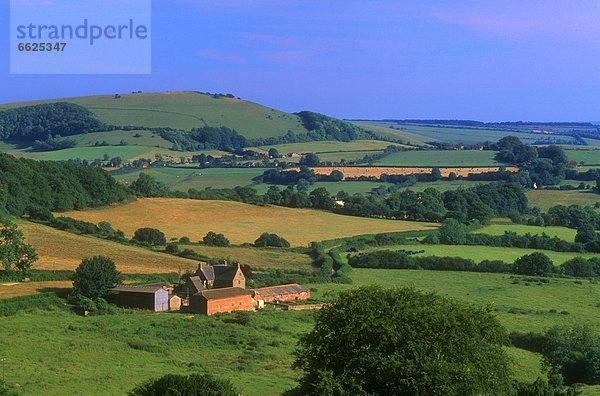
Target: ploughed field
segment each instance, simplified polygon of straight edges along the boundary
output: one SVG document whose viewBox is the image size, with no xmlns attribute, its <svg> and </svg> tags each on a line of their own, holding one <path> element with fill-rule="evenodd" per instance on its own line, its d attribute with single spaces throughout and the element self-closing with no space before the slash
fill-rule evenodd
<svg viewBox="0 0 600 396">
<path fill-rule="evenodd" d="M 97 223 L 101 221 L 107 221 L 131 237 L 137 228 L 147 227 L 158 228 L 169 238 L 187 236 L 194 241 L 198 241 L 210 231 L 225 234 L 233 244 L 252 243 L 264 232 L 275 233 L 287 239 L 292 246 L 307 246 L 310 242 L 366 234 L 432 229 L 438 225 L 431 223 L 375 219 L 339 215 L 327 212 L 307 209 L 296 209 L 274 206 L 258 206 L 226 201 L 205 201 L 186 199 L 152 198 L 154 199 L 141 199 L 128 204 L 99 209 L 67 212 L 63 215 L 90 222 Z"/>
</svg>

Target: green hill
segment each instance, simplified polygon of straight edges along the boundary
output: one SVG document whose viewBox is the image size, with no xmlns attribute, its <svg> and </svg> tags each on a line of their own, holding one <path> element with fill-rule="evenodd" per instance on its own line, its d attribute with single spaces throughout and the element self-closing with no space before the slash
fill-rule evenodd
<svg viewBox="0 0 600 396">
<path fill-rule="evenodd" d="M 165 92 L 163 93 L 150 93 L 120 94 L 118 99 L 113 95 L 106 95 L 24 102 L 0 105 L 0 109 L 4 109 L 48 103 L 67 102 L 82 106 L 93 112 L 100 121 L 110 125 L 150 127 L 164 127 L 187 130 L 206 126 L 219 127 L 223 126 L 234 129 L 247 138 L 261 138 L 283 136 L 290 130 L 297 134 L 308 132 L 297 115 L 292 114 L 273 109 L 251 102 L 231 97 L 190 92 Z"/>
</svg>

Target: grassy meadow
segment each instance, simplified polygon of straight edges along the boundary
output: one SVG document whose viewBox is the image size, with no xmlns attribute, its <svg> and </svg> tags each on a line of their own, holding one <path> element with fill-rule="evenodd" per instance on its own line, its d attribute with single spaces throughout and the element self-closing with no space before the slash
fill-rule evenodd
<svg viewBox="0 0 600 396">
<path fill-rule="evenodd" d="M 319 154 L 324 153 L 355 151 L 366 151 L 377 150 L 382 151 L 390 145 L 396 145 L 398 144 L 377 140 L 357 140 L 349 142 L 331 141 L 320 141 L 301 143 L 293 143 L 268 146 L 263 146 L 249 149 L 257 149 L 267 152 L 270 148 L 274 148 L 278 150 L 281 155 L 292 152 L 303 153 L 315 153 Z"/>
<path fill-rule="evenodd" d="M 296 209 L 274 206 L 258 206 L 226 201 L 202 201 L 196 200 L 160 198 L 156 199 L 140 199 L 132 203 L 100 209 L 65 212 L 66 216 L 95 223 L 108 220 L 115 228 L 121 229 L 130 237 L 136 229 L 143 227 L 154 227 L 164 232 L 168 238 L 187 236 L 196 241 L 201 239 L 207 232 L 212 231 L 225 234 L 235 245 L 253 241 L 264 232 L 275 233 L 285 238 L 294 246 L 306 246 L 312 241 L 322 240 L 364 234 L 384 232 L 431 229 L 438 225 L 427 223 L 373 219 L 338 215 L 328 212 L 306 209 Z"/>
<path fill-rule="evenodd" d="M 280 394 L 293 386 L 299 374 L 290 368 L 298 336 L 309 331 L 313 324 L 313 311 L 263 311 L 251 314 L 250 323 L 245 325 L 226 320 L 233 315 L 216 317 L 118 310 L 118 314 L 86 318 L 58 308 L 46 311 L 24 312 L 12 317 L 0 318 L 0 325 L 11 336 L 0 340 L 3 353 L 8 357 L 7 380 L 9 384 L 18 383 L 25 394 L 68 395 L 124 394 L 142 381 L 169 373 L 187 373 L 207 371 L 231 380 L 246 395 L 271 395 Z M 556 324 L 568 325 L 579 321 L 598 325 L 597 304 L 600 299 L 600 285 L 586 281 L 578 283 L 571 279 L 551 279 L 549 283 L 541 284 L 510 275 L 430 271 L 355 269 L 352 274 L 354 285 L 321 284 L 310 285 L 314 297 L 326 300 L 339 291 L 362 285 L 409 286 L 426 291 L 433 291 L 469 304 L 491 307 L 508 331 L 542 331 Z M 538 355 L 514 348 L 507 349 L 514 362 L 515 377 L 521 380 L 532 381 L 540 374 L 540 361 Z"/>
<path fill-rule="evenodd" d="M 546 250 L 498 247 L 479 246 L 445 245 L 404 244 L 396 246 L 387 246 L 380 248 L 369 249 L 372 250 L 400 250 L 402 249 L 415 251 L 423 250 L 425 251 L 417 256 L 441 256 L 460 257 L 478 262 L 485 260 L 501 260 L 507 262 L 511 262 L 524 255 L 536 252 L 540 252 L 546 255 L 552 260 L 555 265 L 559 265 L 566 261 L 578 256 L 586 258 L 596 257 L 598 254 L 588 253 L 583 254 L 581 253 L 559 252 Z"/>
<path fill-rule="evenodd" d="M 505 231 L 516 232 L 519 236 L 528 233 L 535 235 L 541 235 L 543 232 L 551 237 L 556 237 L 570 242 L 574 242 L 576 230 L 565 227 L 550 226 L 546 227 L 536 226 L 532 226 L 510 223 L 493 223 L 473 232 L 478 233 L 494 235 L 503 235 Z"/>
<path fill-rule="evenodd" d="M 495 152 L 491 151 L 467 150 L 432 150 L 430 151 L 405 151 L 392 153 L 375 162 L 375 165 L 384 166 L 457 166 L 463 167 L 470 166 L 496 166 L 500 164 L 494 160 Z"/>
<path fill-rule="evenodd" d="M 164 167 L 162 168 L 151 168 L 133 172 L 115 175 L 116 179 L 127 184 L 132 182 L 138 178 L 140 173 L 145 173 L 155 178 L 156 180 L 166 184 L 172 190 L 186 191 L 191 188 L 202 190 L 206 188 L 232 188 L 238 186 L 245 186 L 253 184 L 253 178 L 262 175 L 266 169 L 254 168 L 217 168 L 201 169 Z"/>
<path fill-rule="evenodd" d="M 548 210 L 550 207 L 558 205 L 570 205 L 574 204 L 581 205 L 594 205 L 600 201 L 600 195 L 588 190 L 573 190 L 569 191 L 565 190 L 531 190 L 526 193 L 530 205 L 538 207 L 544 211 Z"/>
<path fill-rule="evenodd" d="M 579 163 L 583 162 L 585 165 L 592 166 L 600 166 L 600 148 L 590 148 L 584 149 L 579 148 L 575 149 L 566 150 L 567 156 L 570 161 L 575 161 Z"/>
</svg>

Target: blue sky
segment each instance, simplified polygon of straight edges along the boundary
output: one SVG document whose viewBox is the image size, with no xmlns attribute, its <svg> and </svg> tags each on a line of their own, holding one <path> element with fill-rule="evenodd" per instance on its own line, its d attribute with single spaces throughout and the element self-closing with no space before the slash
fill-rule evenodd
<svg viewBox="0 0 600 396">
<path fill-rule="evenodd" d="M 153 0 L 152 75 L 9 75 L 8 36 L 0 36 L 0 102 L 132 91 L 194 90 L 233 93 L 243 98 L 288 111 L 312 110 L 343 118 L 463 118 L 490 121 L 513 120 L 586 121 L 600 119 L 600 2 L 595 0 L 559 1 L 504 0 L 500 1 L 457 0 L 447 1 L 425 0 L 329 0 Z M 0 26 L 9 26 L 9 0 L 0 0 Z"/>
</svg>

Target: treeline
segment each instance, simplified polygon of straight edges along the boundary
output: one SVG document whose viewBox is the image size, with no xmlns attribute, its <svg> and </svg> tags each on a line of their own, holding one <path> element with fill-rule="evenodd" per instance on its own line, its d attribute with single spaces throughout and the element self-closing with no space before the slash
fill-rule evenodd
<svg viewBox="0 0 600 396">
<path fill-rule="evenodd" d="M 348 263 L 353 268 L 366 268 L 389 269 L 450 271 L 497 273 L 507 273 L 528 276 L 549 276 L 554 274 L 590 278 L 600 278 L 600 258 L 593 258 L 587 259 L 580 257 L 576 257 L 558 266 L 554 266 L 551 260 L 545 254 L 537 252 L 523 256 L 510 263 L 499 260 L 484 260 L 477 264 L 474 260 L 459 257 L 415 256 L 402 251 L 380 250 L 348 257 Z"/>
<path fill-rule="evenodd" d="M 169 129 L 160 129 L 157 131 L 161 137 L 173 143 L 173 149 L 180 151 L 217 150 L 221 150 L 231 152 L 248 146 L 248 142 L 246 138 L 233 129 L 225 127 L 213 127 L 205 126 L 201 128 L 196 128 L 187 132 Z"/>
<path fill-rule="evenodd" d="M 527 172 L 529 177 L 534 185 L 540 186 L 557 184 L 566 177 L 566 169 L 568 161 L 567 156 L 561 147 L 553 145 L 538 147 L 523 144 L 520 139 L 514 136 L 506 136 L 490 147 L 498 152 L 496 155 L 496 160 L 503 163 L 508 163 L 518 166 L 521 172 Z"/>
<path fill-rule="evenodd" d="M 0 154 L 0 208 L 13 215 L 20 216 L 33 211 L 60 211 L 105 205 L 115 202 L 125 200 L 131 196 L 127 189 L 119 184 L 111 177 L 99 168 L 92 168 L 74 164 L 48 161 L 39 161 L 17 158 L 7 154 Z"/>
<path fill-rule="evenodd" d="M 21 107 L 0 111 L 0 140 L 8 140 L 32 142 L 36 140 L 45 140 L 53 136 L 68 136 L 104 130 L 107 126 L 99 121 L 92 112 L 84 107 L 75 104 L 62 102 Z"/>
<path fill-rule="evenodd" d="M 143 197 L 164 197 L 187 198 L 203 200 L 228 200 L 254 204 L 269 204 L 297 208 L 311 208 L 329 210 L 342 214 L 364 217 L 374 217 L 421 221 L 441 221 L 447 218 L 453 218 L 464 223 L 474 220 L 486 221 L 495 216 L 505 217 L 513 212 L 526 214 L 528 202 L 521 185 L 513 183 L 492 183 L 467 189 L 451 190 L 441 192 L 433 188 L 429 188 L 422 192 L 416 192 L 409 190 L 395 192 L 386 197 L 372 195 L 366 196 L 358 194 L 351 195 L 340 191 L 335 198 L 322 186 L 307 194 L 309 185 L 304 186 L 299 183 L 296 187 L 292 186 L 282 190 L 275 186 L 270 186 L 266 194 L 260 195 L 253 187 L 236 187 L 232 189 L 214 189 L 208 188 L 204 190 L 189 189 L 188 192 L 170 192 L 165 185 L 146 174 L 140 174 L 139 178 L 131 184 L 130 188 L 137 195 Z M 342 207 L 337 201 L 343 201 Z"/>
<path fill-rule="evenodd" d="M 543 224 L 534 224 L 534 225 L 557 226 L 562 226 L 575 229 L 578 229 L 590 227 L 596 230 L 600 230 L 600 213 L 590 206 L 568 205 L 570 206 L 557 205 L 548 209 L 546 213 L 542 214 L 541 217 Z M 536 218 L 531 220 L 535 222 Z"/>
</svg>

